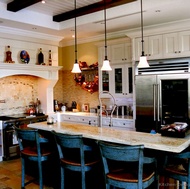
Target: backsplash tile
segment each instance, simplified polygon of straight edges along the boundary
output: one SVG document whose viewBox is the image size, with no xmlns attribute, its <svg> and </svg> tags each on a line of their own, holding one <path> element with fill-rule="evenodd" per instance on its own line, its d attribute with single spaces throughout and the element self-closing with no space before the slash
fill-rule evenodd
<svg viewBox="0 0 190 189">
<path fill-rule="evenodd" d="M 18 75 L 14 75 L 16 76 L 12 76 L 1 78 L 0 81 L 0 100 L 5 100 L 5 103 L 0 103 L 0 115 L 8 115 L 12 114 L 25 113 L 27 109 L 30 102 L 35 102 L 38 97 L 38 78 L 34 76 Z"/>
</svg>

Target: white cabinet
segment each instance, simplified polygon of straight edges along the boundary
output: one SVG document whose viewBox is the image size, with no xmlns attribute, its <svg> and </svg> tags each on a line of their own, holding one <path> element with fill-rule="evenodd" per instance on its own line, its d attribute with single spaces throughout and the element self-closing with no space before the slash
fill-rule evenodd
<svg viewBox="0 0 190 189">
<path fill-rule="evenodd" d="M 156 35 L 154 36 L 144 37 L 144 52 L 147 57 L 147 59 L 151 60 L 152 59 L 161 59 L 163 57 L 162 48 L 162 35 Z M 142 38 L 136 38 L 135 41 L 135 60 L 138 61 L 139 61 L 139 59 L 142 54 Z"/>
<path fill-rule="evenodd" d="M 112 66 L 112 70 L 113 71 L 109 72 L 110 76 L 110 80 L 109 85 L 110 83 L 110 89 L 109 91 L 116 97 L 132 97 L 133 91 L 133 80 L 132 67 L 130 63 L 126 63 L 128 64 L 122 64 L 114 65 Z"/>
<path fill-rule="evenodd" d="M 163 54 L 164 58 L 172 58 L 181 57 L 185 57 L 189 56 L 190 52 L 190 31 L 185 31 L 181 32 L 172 33 L 164 34 L 163 37 Z"/>
<path fill-rule="evenodd" d="M 97 117 L 82 116 L 72 115 L 62 115 L 62 120 L 65 121 L 77 123 L 81 123 L 94 126 L 97 126 L 98 122 Z"/>
<path fill-rule="evenodd" d="M 119 44 L 111 45 L 111 63 L 114 64 L 127 62 L 131 62 L 132 60 L 131 44 L 132 43 L 121 43 L 123 44 Z"/>
<path fill-rule="evenodd" d="M 135 128 L 134 125 L 134 121 L 132 120 L 121 119 L 113 118 L 112 121 L 112 127 L 110 127 L 110 118 L 104 118 L 102 122 L 103 127 L 107 127 L 121 130 L 133 130 L 134 132 Z"/>
<path fill-rule="evenodd" d="M 108 91 L 115 97 L 132 97 L 133 95 L 133 72 L 132 65 L 131 63 L 128 63 L 124 64 L 120 64 L 112 65 L 112 71 L 100 71 L 99 88 L 100 91 Z M 100 93 L 101 97 L 103 97 L 107 96 L 106 94 Z"/>
<path fill-rule="evenodd" d="M 112 68 L 112 71 L 101 71 L 101 66 L 103 61 L 105 57 L 105 49 L 103 46 L 99 48 L 99 65 L 100 63 L 99 70 L 99 91 L 108 91 L 115 97 L 132 97 L 133 89 L 133 75 L 132 64 L 131 60 L 132 60 L 131 44 L 131 40 L 124 38 L 126 39 L 115 40 L 111 42 L 109 42 L 109 46 L 107 48 L 108 59 L 110 60 L 110 64 Z M 100 93 L 100 97 L 107 97 L 107 94 Z"/>
<path fill-rule="evenodd" d="M 99 117 L 96 115 L 91 116 L 90 114 L 85 116 L 83 115 L 72 114 L 74 113 L 68 114 L 69 113 L 65 114 L 61 114 L 61 119 L 63 123 L 64 121 L 73 123 L 77 124 L 77 123 L 81 124 L 94 126 L 98 126 L 99 121 Z M 116 118 L 112 118 L 112 127 L 116 129 L 134 130 L 135 130 L 134 124 L 134 120 L 132 119 Z M 109 127 L 110 123 L 110 117 L 103 117 L 102 119 L 102 123 L 103 127 Z"/>
</svg>

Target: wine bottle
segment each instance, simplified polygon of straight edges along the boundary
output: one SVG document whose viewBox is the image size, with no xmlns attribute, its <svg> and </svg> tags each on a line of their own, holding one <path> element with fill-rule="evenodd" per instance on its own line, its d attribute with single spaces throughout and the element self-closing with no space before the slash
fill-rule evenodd
<svg viewBox="0 0 190 189">
<path fill-rule="evenodd" d="M 38 55 L 38 63 L 40 64 L 44 64 L 44 56 L 42 52 L 42 48 L 40 48 L 40 51 Z"/>
<path fill-rule="evenodd" d="M 49 51 L 49 66 L 53 65 L 52 64 L 51 51 L 50 49 Z"/>
</svg>

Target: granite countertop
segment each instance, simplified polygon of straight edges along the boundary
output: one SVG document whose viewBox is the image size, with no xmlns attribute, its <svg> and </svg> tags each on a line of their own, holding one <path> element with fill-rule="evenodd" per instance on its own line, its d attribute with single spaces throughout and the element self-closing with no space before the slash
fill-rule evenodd
<svg viewBox="0 0 190 189">
<path fill-rule="evenodd" d="M 63 115 L 67 115 L 80 116 L 93 117 L 97 117 L 98 115 L 97 113 L 83 112 L 79 112 L 65 111 L 67 112 L 62 112 L 52 113 L 54 114 Z M 131 116 L 124 115 L 126 116 L 113 115 L 113 118 L 116 119 L 127 119 L 131 120 L 134 118 Z M 106 115 L 101 116 L 104 118 L 106 118 Z M 110 116 L 109 114 L 107 118 L 110 118 Z"/>
<path fill-rule="evenodd" d="M 77 124 L 65 122 L 58 122 L 52 125 L 47 125 L 47 122 L 39 122 L 41 123 L 37 123 L 29 124 L 28 127 L 35 128 L 48 131 L 55 130 L 56 132 L 72 134 L 81 134 L 86 138 L 111 142 L 130 145 L 137 145 L 142 144 L 146 147 L 145 148 L 163 151 L 170 152 L 174 152 L 178 153 L 182 151 L 187 148 L 190 144 L 190 135 L 189 135 L 184 138 L 178 138 L 166 137 L 162 136 L 159 134 L 142 133 L 142 132 L 118 130 L 111 128 L 107 128 L 92 126 L 85 125 L 81 124 Z"/>
</svg>

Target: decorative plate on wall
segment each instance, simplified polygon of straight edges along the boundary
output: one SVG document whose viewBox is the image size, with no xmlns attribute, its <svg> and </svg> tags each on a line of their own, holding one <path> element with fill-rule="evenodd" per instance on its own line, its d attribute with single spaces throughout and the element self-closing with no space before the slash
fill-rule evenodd
<svg viewBox="0 0 190 189">
<path fill-rule="evenodd" d="M 20 52 L 20 58 L 23 63 L 27 63 L 28 64 L 30 60 L 30 57 L 27 51 L 23 50 Z"/>
</svg>

